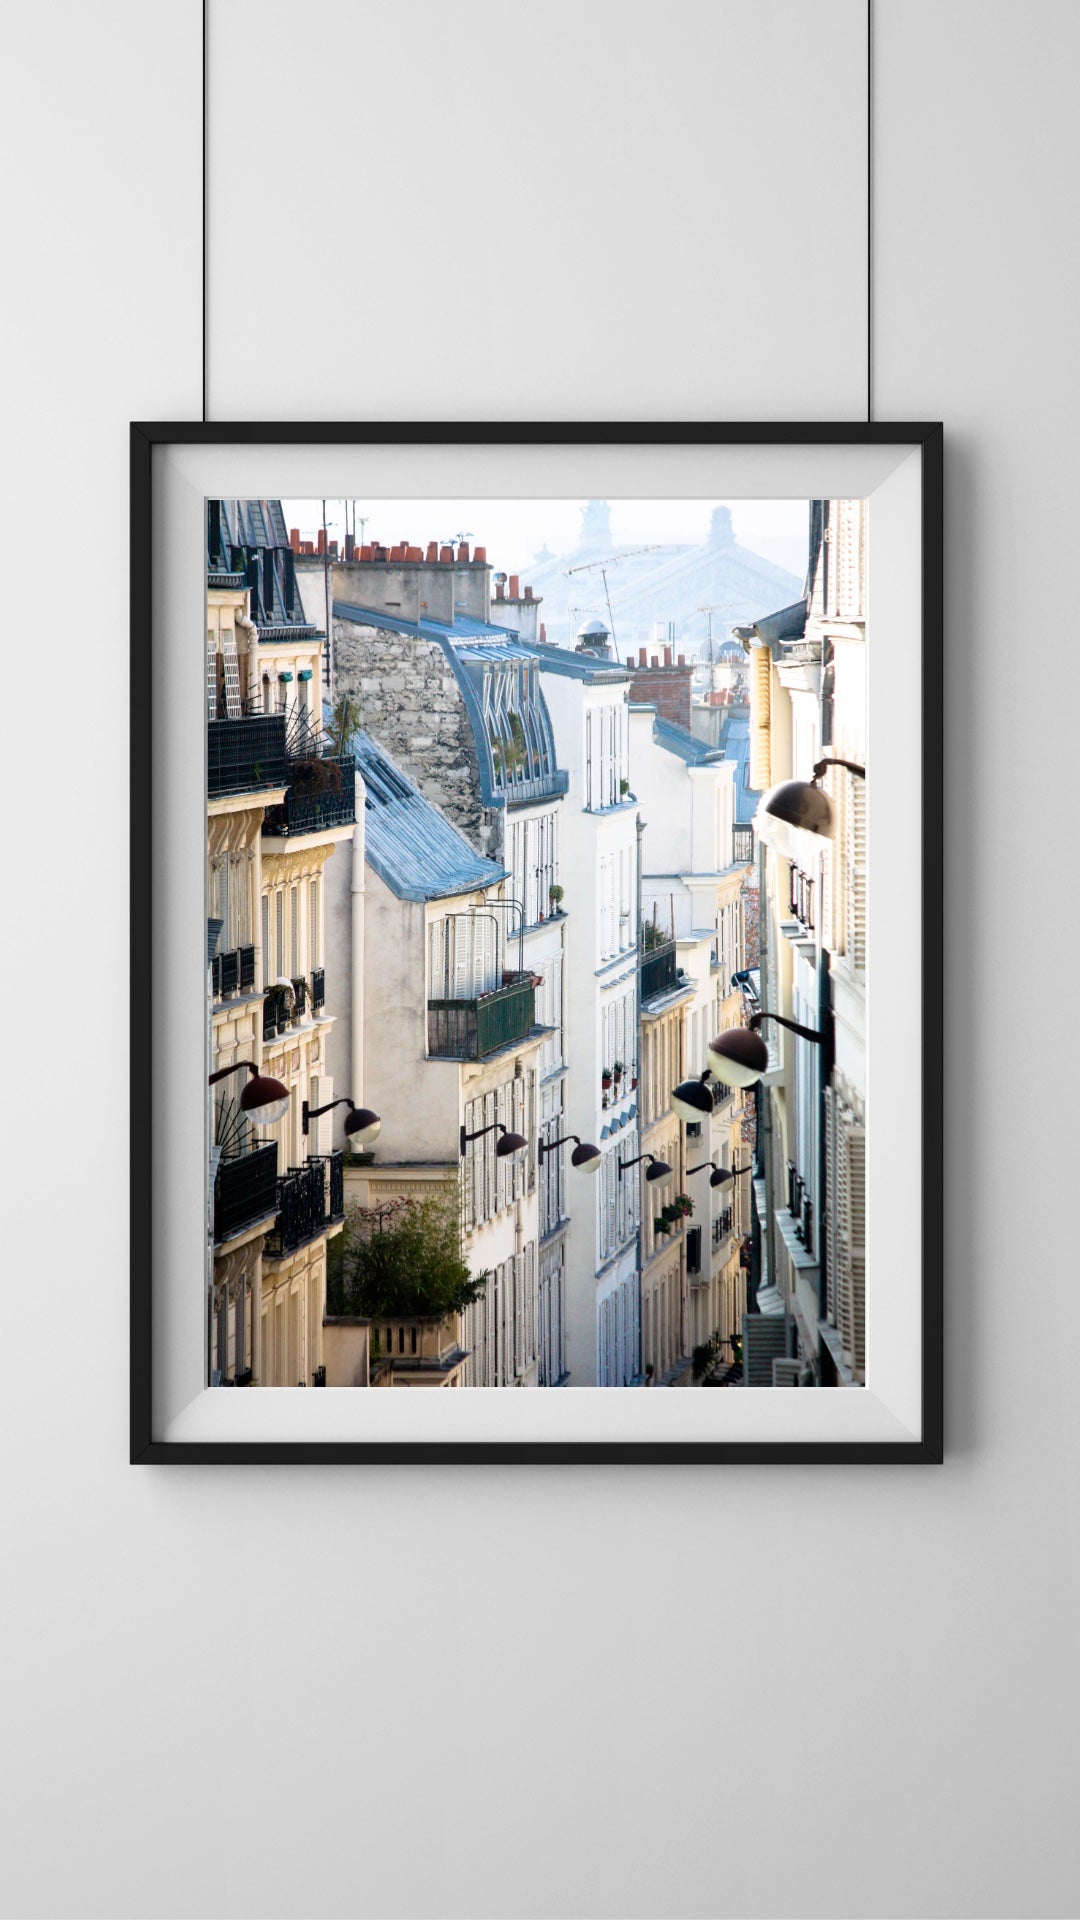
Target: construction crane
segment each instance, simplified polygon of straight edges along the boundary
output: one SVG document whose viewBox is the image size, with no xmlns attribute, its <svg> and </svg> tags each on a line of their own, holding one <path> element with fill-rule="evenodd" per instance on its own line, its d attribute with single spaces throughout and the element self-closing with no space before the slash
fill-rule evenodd
<svg viewBox="0 0 1080 1920">
<path fill-rule="evenodd" d="M 624 560 L 650 552 L 660 550 L 660 543 L 654 543 L 634 549 L 626 550 L 601 560 L 580 564 L 566 570 L 566 578 L 582 572 L 601 571 L 610 631 L 613 644 L 615 643 L 614 625 L 607 579 L 607 570 L 618 565 Z"/>
</svg>

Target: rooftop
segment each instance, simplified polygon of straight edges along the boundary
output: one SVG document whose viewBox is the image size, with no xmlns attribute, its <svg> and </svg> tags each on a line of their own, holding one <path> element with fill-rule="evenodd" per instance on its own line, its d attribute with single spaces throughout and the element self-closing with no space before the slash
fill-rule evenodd
<svg viewBox="0 0 1080 1920">
<path fill-rule="evenodd" d="M 509 876 L 496 862 L 477 855 L 465 837 L 433 806 L 369 735 L 361 731 L 354 742 L 354 758 L 366 787 L 365 820 L 367 862 L 398 898 L 415 901 L 439 899 L 484 888 Z"/>
<path fill-rule="evenodd" d="M 653 738 L 660 747 L 681 759 L 689 766 L 717 765 L 724 761 L 725 755 L 722 749 L 709 747 L 705 741 L 699 739 L 686 729 L 658 713 L 653 723 Z"/>
</svg>

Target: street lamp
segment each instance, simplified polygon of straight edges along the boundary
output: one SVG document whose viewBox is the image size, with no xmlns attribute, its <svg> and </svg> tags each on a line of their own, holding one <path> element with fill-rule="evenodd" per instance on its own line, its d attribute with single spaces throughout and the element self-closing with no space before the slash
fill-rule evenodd
<svg viewBox="0 0 1080 1920">
<path fill-rule="evenodd" d="M 714 1159 L 694 1167 L 686 1169 L 687 1177 L 711 1168 L 710 1187 L 715 1188 L 752 1170 L 750 1162 L 746 1167 L 741 1168 L 735 1167 L 728 1169 L 717 1167 Z"/>
<path fill-rule="evenodd" d="M 572 1166 L 594 1175 L 599 1172 L 602 1158 L 601 1152 L 594 1144 L 581 1142 L 580 1136 L 570 1135 L 546 1142 L 541 1139 L 538 1149 L 539 1161 L 542 1165 L 545 1154 L 553 1151 L 572 1140 L 576 1142 L 571 1158 Z"/>
<path fill-rule="evenodd" d="M 831 1022 L 821 1031 L 809 1028 L 775 1013 L 759 1012 L 752 1016 L 748 1028 L 734 1027 L 726 1030 L 709 1042 L 708 1050 L 709 1070 L 717 1080 L 737 1088 L 747 1088 L 758 1083 L 768 1068 L 768 1049 L 758 1030 L 763 1020 L 770 1020 L 803 1038 L 824 1048 L 823 1065 L 826 1080 L 831 1071 L 833 1042 Z"/>
<path fill-rule="evenodd" d="M 343 1126 L 347 1143 L 351 1149 L 362 1149 L 372 1145 L 379 1135 L 381 1128 L 381 1117 L 372 1110 L 355 1106 L 350 1097 L 341 1097 L 313 1109 L 305 1099 L 302 1105 L 302 1131 L 306 1137 L 309 1131 L 309 1122 L 340 1104 L 348 1105 L 350 1112 Z"/>
<path fill-rule="evenodd" d="M 621 1182 L 624 1171 L 631 1169 L 643 1160 L 648 1160 L 650 1163 L 646 1170 L 645 1178 L 649 1183 L 669 1177 L 672 1171 L 671 1167 L 652 1153 L 644 1152 L 625 1162 L 620 1159 L 617 1162 L 618 1177 Z"/>
<path fill-rule="evenodd" d="M 828 757 L 815 762 L 812 781 L 793 779 L 774 786 L 762 796 L 755 812 L 753 827 L 760 840 L 779 855 L 797 863 L 805 845 L 798 835 L 829 838 L 833 831 L 833 810 L 827 795 L 821 789 L 820 782 L 828 766 L 841 766 L 865 780 L 865 767 L 847 759 Z"/>
<path fill-rule="evenodd" d="M 671 1097 L 671 1105 L 677 1116 L 687 1124 L 697 1124 L 712 1113 L 714 1105 L 713 1095 L 707 1085 L 710 1073 L 708 1068 L 699 1076 L 682 1082 L 674 1090 Z"/>
<path fill-rule="evenodd" d="M 464 1157 L 468 1143 L 481 1137 L 497 1129 L 502 1136 L 496 1143 L 495 1152 L 497 1157 L 504 1158 L 528 1147 L 528 1141 L 524 1136 L 510 1131 L 501 1122 L 492 1122 L 487 1126 L 468 1133 L 463 1123 L 460 1129 L 460 1156 Z"/>
<path fill-rule="evenodd" d="M 255 1064 L 249 1061 L 238 1061 L 229 1066 L 220 1069 L 208 1076 L 208 1085 L 213 1085 L 233 1073 L 246 1068 L 251 1077 L 240 1094 L 239 1108 L 250 1123 L 260 1126 L 272 1124 L 282 1117 L 288 1108 L 290 1097 L 290 1090 L 277 1079 L 261 1074 Z"/>
</svg>

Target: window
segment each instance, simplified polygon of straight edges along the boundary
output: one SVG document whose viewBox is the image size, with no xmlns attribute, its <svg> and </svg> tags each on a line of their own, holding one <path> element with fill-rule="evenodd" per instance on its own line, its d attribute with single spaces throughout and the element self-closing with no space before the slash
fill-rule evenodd
<svg viewBox="0 0 1080 1920">
<path fill-rule="evenodd" d="M 318 968 L 321 964 L 320 913 L 320 885 L 319 878 L 311 879 L 309 891 L 309 954 L 311 968 Z"/>
<path fill-rule="evenodd" d="M 558 881 L 557 858 L 557 814 L 554 809 L 542 816 L 531 818 L 514 818 L 510 826 L 509 847 L 513 897 L 523 905 L 526 925 L 535 925 L 554 910 L 550 898 L 550 888 Z"/>
<path fill-rule="evenodd" d="M 472 999 L 496 989 L 501 983 L 499 928 L 497 914 L 479 911 L 474 914 L 450 915 L 431 924 L 429 931 L 429 998 L 434 999 Z"/>
<path fill-rule="evenodd" d="M 290 904 L 289 955 L 290 959 L 289 976 L 294 979 L 300 976 L 299 890 L 295 884 L 290 887 Z"/>
</svg>

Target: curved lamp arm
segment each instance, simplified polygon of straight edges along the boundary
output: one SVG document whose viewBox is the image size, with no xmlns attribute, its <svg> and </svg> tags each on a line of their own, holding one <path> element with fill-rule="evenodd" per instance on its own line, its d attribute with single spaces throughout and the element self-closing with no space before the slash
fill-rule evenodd
<svg viewBox="0 0 1080 1920">
<path fill-rule="evenodd" d="M 221 1068 L 208 1076 L 208 1085 L 213 1085 L 233 1073 L 246 1068 L 252 1076 L 258 1076 L 259 1068 L 252 1061 L 236 1061 L 232 1065 Z"/>
<path fill-rule="evenodd" d="M 776 1013 L 761 1011 L 752 1016 L 748 1026 L 751 1031 L 757 1031 L 764 1020 L 770 1020 L 801 1037 L 818 1044 L 823 1044 L 826 1038 L 825 1034 L 815 1029 L 811 1029 Z"/>
<path fill-rule="evenodd" d="M 828 767 L 833 766 L 843 767 L 855 775 L 864 779 L 866 775 L 866 770 L 864 766 L 847 759 L 838 757 L 825 757 L 816 762 L 813 769 L 813 776 L 815 783 L 820 781 Z"/>
</svg>

